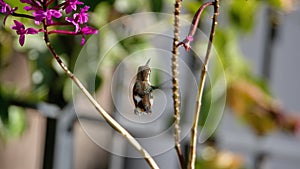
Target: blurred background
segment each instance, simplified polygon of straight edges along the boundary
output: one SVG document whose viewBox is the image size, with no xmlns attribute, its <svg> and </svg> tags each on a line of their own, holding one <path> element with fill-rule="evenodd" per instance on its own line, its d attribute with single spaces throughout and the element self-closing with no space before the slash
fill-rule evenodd
<svg viewBox="0 0 300 169">
<path fill-rule="evenodd" d="M 299 91 L 300 80 L 298 76 L 300 59 L 298 55 L 300 40 L 300 18 L 299 2 L 295 0 L 222 0 L 218 25 L 215 38 L 213 57 L 219 57 L 223 68 L 216 66 L 211 68 L 208 82 L 206 86 L 199 129 L 217 128 L 209 139 L 204 142 L 199 142 L 197 168 L 216 169 L 298 169 L 300 165 L 300 116 Z M 41 36 L 27 36 L 24 47 L 19 46 L 18 39 L 10 29 L 13 18 L 9 17 L 5 27 L 1 21 L 0 32 L 0 169 L 33 169 L 37 168 L 52 169 L 101 169 L 148 168 L 146 162 L 138 156 L 126 141 L 106 124 L 76 88 L 60 69 L 44 44 Z M 98 35 L 91 37 L 86 46 L 80 46 L 81 37 L 61 36 L 52 36 L 51 40 L 56 51 L 95 96 L 104 108 L 131 132 L 153 154 L 161 168 L 179 168 L 176 154 L 173 149 L 172 106 L 170 90 L 162 90 L 154 93 L 155 105 L 164 104 L 163 110 L 150 118 L 133 116 L 133 102 L 125 103 L 130 97 L 130 89 L 136 68 L 145 63 L 149 57 L 154 57 L 149 66 L 156 67 L 151 73 L 151 81 L 157 85 L 171 78 L 170 73 L 170 63 L 172 39 L 172 15 L 174 6 L 172 0 L 115 0 L 81 1 L 90 6 L 89 24 L 100 29 Z M 182 112 L 182 144 L 185 153 L 189 143 L 189 132 L 194 105 L 195 85 L 189 82 L 196 83 L 200 75 L 201 61 L 196 53 L 200 50 L 200 57 L 203 57 L 211 23 L 212 9 L 209 8 L 203 15 L 199 27 L 203 32 L 198 32 L 192 45 L 196 51 L 188 53 L 180 48 L 180 81 Z M 205 126 L 210 107 L 219 106 L 223 110 L 222 104 L 213 104 L 211 91 L 215 83 L 225 72 L 226 88 L 219 95 L 226 98 L 226 106 L 223 112 L 213 112 L 219 121 L 212 123 L 210 127 Z M 187 35 L 188 23 L 204 1 L 196 0 L 184 0 L 182 4 L 182 39 Z M 12 6 L 20 6 L 19 0 L 6 1 Z M 155 137 L 160 139 L 147 142 L 142 139 Z M 29 25 L 34 24 L 25 19 L 21 21 Z M 194 75 L 192 79 L 186 79 L 190 74 Z M 153 12 L 143 16 L 142 12 Z M 132 112 L 129 116 L 121 112 Z M 152 35 L 154 29 L 149 27 L 155 27 L 156 32 Z M 161 109 L 154 106 L 155 111 Z M 0 15 L 1 20 L 6 16 Z"/>
</svg>

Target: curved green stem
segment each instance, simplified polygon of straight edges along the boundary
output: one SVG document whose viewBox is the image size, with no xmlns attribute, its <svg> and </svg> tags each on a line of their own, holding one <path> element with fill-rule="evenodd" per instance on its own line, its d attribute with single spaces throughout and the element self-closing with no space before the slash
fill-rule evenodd
<svg viewBox="0 0 300 169">
<path fill-rule="evenodd" d="M 35 19 L 35 17 L 30 15 L 23 14 L 19 14 L 19 13 L 14 12 L 10 15 L 17 17 L 19 17 L 31 19 Z"/>
<path fill-rule="evenodd" d="M 189 154 L 188 169 L 194 169 L 195 167 L 196 155 L 197 135 L 198 124 L 199 122 L 200 110 L 202 101 L 203 91 L 207 73 L 207 68 L 210 57 L 210 54 L 215 33 L 215 29 L 217 24 L 217 18 L 219 14 L 219 0 L 215 0 L 213 3 L 214 9 L 214 14 L 213 16 L 211 29 L 210 36 L 205 57 L 200 77 L 198 92 L 195 111 L 194 116 L 194 120 L 193 125 L 191 130 L 191 134 L 190 149 Z"/>
<path fill-rule="evenodd" d="M 45 21 L 43 22 L 44 28 L 44 40 L 49 50 L 56 60 L 57 62 L 67 75 L 76 85 L 88 99 L 94 106 L 99 113 L 110 126 L 118 132 L 136 149 L 146 161 L 152 169 L 159 169 L 158 165 L 156 163 L 149 153 L 145 150 L 135 138 L 124 128 L 112 117 L 109 115 L 93 97 L 84 86 L 80 81 L 68 68 L 60 58 L 55 51 L 52 46 L 50 42 L 48 34 L 49 34 Z"/>
</svg>

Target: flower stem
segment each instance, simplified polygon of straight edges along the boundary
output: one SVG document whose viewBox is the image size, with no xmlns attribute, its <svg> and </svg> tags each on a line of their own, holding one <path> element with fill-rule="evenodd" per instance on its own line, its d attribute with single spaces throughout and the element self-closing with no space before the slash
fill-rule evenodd
<svg viewBox="0 0 300 169">
<path fill-rule="evenodd" d="M 211 5 L 213 5 L 213 2 L 207 2 L 203 4 L 198 10 L 194 16 L 191 27 L 190 28 L 188 36 L 194 36 L 195 33 L 197 29 L 197 27 L 199 23 L 201 15 L 205 8 Z"/>
<path fill-rule="evenodd" d="M 31 19 L 35 19 L 35 17 L 30 15 L 23 14 L 19 14 L 19 13 L 14 12 L 10 15 L 17 17 L 19 17 Z"/>
<path fill-rule="evenodd" d="M 194 169 L 195 167 L 196 155 L 197 135 L 198 123 L 199 121 L 200 111 L 202 100 L 203 91 L 207 73 L 207 68 L 210 56 L 210 52 L 212 47 L 212 43 L 214 38 L 215 32 L 215 28 L 217 24 L 217 18 L 219 14 L 219 0 L 215 0 L 213 3 L 214 9 L 214 14 L 213 16 L 211 29 L 210 36 L 205 57 L 204 64 L 201 72 L 199 84 L 198 93 L 196 104 L 193 126 L 192 127 L 191 132 L 190 149 L 189 154 L 188 169 Z"/>
<path fill-rule="evenodd" d="M 158 165 L 156 163 L 150 155 L 140 144 L 128 131 L 124 128 L 103 109 L 88 91 L 80 81 L 68 68 L 60 58 L 54 50 L 49 40 L 48 32 L 47 27 L 45 21 L 43 21 L 44 29 L 44 40 L 49 50 L 56 60 L 60 66 L 64 71 L 67 75 L 76 85 L 88 99 L 94 106 L 99 113 L 110 126 L 118 132 L 136 149 L 146 161 L 152 169 L 159 169 Z"/>
<path fill-rule="evenodd" d="M 172 59 L 172 79 L 173 85 L 172 89 L 173 93 L 173 101 L 174 115 L 175 121 L 174 128 L 175 148 L 180 162 L 181 168 L 184 168 L 184 159 L 180 143 L 180 101 L 179 92 L 178 71 L 178 56 L 179 54 L 177 45 L 179 41 L 179 20 L 180 14 L 181 0 L 177 0 L 175 1 L 174 20 L 174 34 L 173 45 L 172 54 L 173 52 Z"/>
<path fill-rule="evenodd" d="M 71 23 L 67 22 L 54 22 L 52 23 L 46 25 L 48 26 L 75 26 Z"/>
<path fill-rule="evenodd" d="M 185 40 L 182 41 L 177 44 L 177 46 L 179 46 L 183 45 L 186 50 L 189 51 L 191 47 L 189 43 L 192 41 L 193 41 L 193 37 L 197 29 L 201 15 L 205 8 L 211 5 L 213 5 L 213 2 L 207 2 L 203 4 L 198 10 L 194 16 L 192 23 L 190 27 L 189 33 L 186 37 Z"/>
<path fill-rule="evenodd" d="M 57 34 L 72 35 L 77 35 L 79 34 L 72 31 L 60 30 L 52 30 L 48 32 L 48 35 L 53 34 Z"/>
<path fill-rule="evenodd" d="M 49 6 L 50 5 L 54 2 L 56 1 L 54 0 L 49 0 L 46 4 L 45 6 Z"/>
</svg>

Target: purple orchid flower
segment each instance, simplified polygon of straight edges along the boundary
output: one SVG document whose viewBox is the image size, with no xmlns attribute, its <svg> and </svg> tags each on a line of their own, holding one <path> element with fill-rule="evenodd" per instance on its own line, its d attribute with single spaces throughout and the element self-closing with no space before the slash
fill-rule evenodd
<svg viewBox="0 0 300 169">
<path fill-rule="evenodd" d="M 86 26 L 85 26 L 81 29 L 81 33 L 85 35 L 96 34 L 98 33 L 98 30 L 92 27 Z"/>
<path fill-rule="evenodd" d="M 20 0 L 20 2 L 30 4 L 32 4 L 32 1 L 30 0 Z"/>
<path fill-rule="evenodd" d="M 56 18 L 60 18 L 62 15 L 62 13 L 58 10 L 52 9 L 48 9 L 45 11 L 44 11 L 40 9 L 36 9 L 34 13 L 33 11 L 33 15 L 35 18 L 35 23 L 39 25 L 42 20 L 45 19 L 46 19 L 47 24 L 49 24 L 53 23 L 52 18 L 52 17 Z"/>
<path fill-rule="evenodd" d="M 20 2 L 28 4 L 32 6 L 34 5 L 33 1 L 29 0 L 20 0 Z M 36 4 L 40 4 L 37 0 L 35 3 Z"/>
<path fill-rule="evenodd" d="M 87 22 L 88 20 L 88 14 L 87 12 L 89 8 L 89 6 L 85 6 L 85 7 L 81 9 L 80 13 L 77 13 L 73 14 L 73 17 L 66 17 L 65 21 L 66 19 L 66 21 L 71 23 L 75 26 L 75 30 L 76 34 L 78 32 L 80 28 L 80 24 L 83 24 Z"/>
<path fill-rule="evenodd" d="M 16 30 L 16 32 L 19 36 L 20 34 L 19 41 L 20 45 L 23 46 L 25 41 L 25 35 L 28 34 L 37 34 L 39 31 L 33 28 L 31 28 L 25 29 L 25 25 L 24 27 L 23 23 L 19 22 L 16 20 L 14 20 L 15 25 L 11 27 L 14 30 Z"/>
<path fill-rule="evenodd" d="M 35 23 L 39 25 L 42 21 L 46 20 L 46 25 L 50 26 L 55 24 L 52 18 L 60 18 L 62 15 L 62 10 L 64 10 L 67 14 L 73 11 L 77 10 L 77 5 L 81 5 L 85 3 L 75 0 L 65 0 L 64 3 L 53 8 L 49 8 L 49 5 L 54 1 L 49 1 L 43 8 L 43 2 L 47 3 L 47 0 L 34 1 L 32 0 L 20 0 L 21 4 L 22 3 L 30 4 L 23 8 L 28 11 L 33 11 L 32 15 L 33 15 Z M 87 26 L 83 25 L 88 22 L 88 18 L 89 16 L 88 12 L 89 6 L 85 6 L 79 10 L 81 11 L 76 13 L 69 17 L 64 18 L 66 21 L 73 24 L 75 27 L 75 31 L 53 30 L 47 33 L 56 33 L 74 35 L 81 35 L 82 37 L 81 42 L 82 46 L 85 42 L 85 36 L 87 35 L 94 34 L 98 33 L 98 30 L 94 28 Z M 10 27 L 19 35 L 19 42 L 22 47 L 25 42 L 25 36 L 28 34 L 36 34 L 44 30 L 39 30 L 32 28 L 25 28 L 24 24 L 14 19 L 14 25 Z M 0 12 L 7 15 L 4 20 L 4 22 L 8 15 L 14 14 L 14 12 L 18 8 L 13 8 L 3 1 L 5 0 L 0 0 Z"/>
<path fill-rule="evenodd" d="M 89 6 L 85 6 L 81 9 L 80 13 L 75 16 L 77 17 L 78 15 L 78 20 L 80 24 L 86 23 L 88 20 L 89 15 L 88 15 L 87 11 L 88 11 L 90 7 Z"/>
<path fill-rule="evenodd" d="M 85 41 L 85 39 L 84 35 L 97 34 L 98 32 L 98 30 L 94 28 L 88 26 L 84 26 L 81 30 L 82 37 L 81 41 L 81 45 L 84 45 Z"/>
<path fill-rule="evenodd" d="M 31 5 L 29 6 L 25 6 L 23 9 L 27 11 L 39 9 L 42 9 L 42 6 L 39 1 L 34 1 L 34 2 L 31 0 L 19 0 L 23 3 L 25 3 Z"/>
<path fill-rule="evenodd" d="M 73 10 L 76 11 L 77 7 L 77 5 L 81 5 L 84 4 L 84 3 L 77 0 L 66 0 L 64 8 L 65 8 L 66 12 L 66 14 L 68 14 L 72 12 Z"/>
<path fill-rule="evenodd" d="M 12 8 L 6 3 L 2 0 L 0 0 L 0 12 L 4 14 L 10 14 L 12 10 Z"/>
<path fill-rule="evenodd" d="M 6 15 L 3 21 L 4 26 L 6 21 L 6 20 L 8 16 L 12 14 L 18 9 L 17 7 L 13 8 L 2 0 L 0 0 L 0 13 L 2 13 Z"/>
</svg>

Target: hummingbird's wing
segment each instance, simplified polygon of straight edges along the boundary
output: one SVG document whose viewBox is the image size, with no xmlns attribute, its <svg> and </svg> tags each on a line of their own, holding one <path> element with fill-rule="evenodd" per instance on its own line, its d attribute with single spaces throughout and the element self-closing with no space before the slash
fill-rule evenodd
<svg viewBox="0 0 300 169">
<path fill-rule="evenodd" d="M 141 115 L 146 113 L 146 111 L 143 105 L 143 101 L 142 101 L 145 94 L 144 95 L 143 85 L 142 81 L 137 81 L 134 86 L 133 89 L 133 99 L 135 106 L 134 113 L 137 115 Z"/>
<path fill-rule="evenodd" d="M 139 103 L 140 102 L 141 102 L 143 95 L 142 84 L 140 82 L 136 82 L 133 88 L 133 100 L 136 108 Z"/>
<path fill-rule="evenodd" d="M 163 90 L 164 89 L 172 89 L 172 83 L 171 85 L 172 79 L 168 79 L 170 80 L 167 80 L 155 86 L 156 85 L 153 85 L 151 86 L 153 90 L 159 89 Z"/>
<path fill-rule="evenodd" d="M 153 103 L 153 96 L 151 86 L 148 82 L 144 81 L 137 81 L 134 86 L 133 89 L 133 99 L 135 106 L 135 114 L 141 115 L 142 114 L 152 114 L 151 107 Z"/>
</svg>

